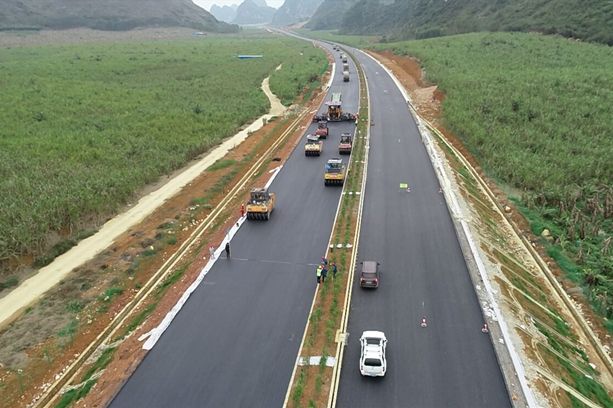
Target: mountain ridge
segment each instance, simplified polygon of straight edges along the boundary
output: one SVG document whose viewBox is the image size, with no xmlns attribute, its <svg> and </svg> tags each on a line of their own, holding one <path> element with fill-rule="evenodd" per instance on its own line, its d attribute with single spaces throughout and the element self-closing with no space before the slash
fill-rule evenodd
<svg viewBox="0 0 613 408">
<path fill-rule="evenodd" d="M 273 17 L 272 23 L 278 26 L 289 25 L 307 20 L 314 14 L 323 1 L 324 0 L 285 0 L 283 4 L 276 12 Z"/>
<path fill-rule="evenodd" d="M 613 46 L 613 2 L 606 0 L 412 0 L 381 1 L 377 0 L 324 0 L 306 27 L 313 29 L 338 29 L 341 34 L 364 34 L 383 35 L 391 39 L 426 38 L 480 31 L 509 31 L 538 32 L 546 34 L 556 34 L 566 37 L 605 43 Z"/>
<path fill-rule="evenodd" d="M 237 8 L 235 17 L 233 21 L 236 24 L 266 24 L 271 22 L 276 10 L 274 8 L 267 6 L 265 0 L 255 1 L 257 0 L 245 0 Z M 264 6 L 260 5 L 264 3 Z"/>
<path fill-rule="evenodd" d="M 65 29 L 83 27 L 102 30 L 128 30 L 139 27 L 187 27 L 204 31 L 219 32 L 237 32 L 239 27 L 220 22 L 208 12 L 188 0 L 106 0 L 102 2 L 94 0 L 3 0 L 3 5 L 0 9 L 0 30 L 23 29 Z"/>
</svg>

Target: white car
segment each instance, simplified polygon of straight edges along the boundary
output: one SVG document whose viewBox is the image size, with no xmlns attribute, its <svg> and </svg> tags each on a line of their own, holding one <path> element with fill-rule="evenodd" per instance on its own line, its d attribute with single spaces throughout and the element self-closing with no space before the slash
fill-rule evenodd
<svg viewBox="0 0 613 408">
<path fill-rule="evenodd" d="M 386 372 L 386 348 L 387 340 L 384 333 L 380 331 L 364 331 L 360 339 L 361 348 L 360 365 L 360 373 L 364 376 L 384 376 Z"/>
</svg>

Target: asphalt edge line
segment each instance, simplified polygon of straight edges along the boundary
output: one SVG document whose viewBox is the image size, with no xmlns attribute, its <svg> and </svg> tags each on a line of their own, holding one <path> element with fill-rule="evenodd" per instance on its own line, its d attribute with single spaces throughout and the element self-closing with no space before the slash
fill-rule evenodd
<svg viewBox="0 0 613 408">
<path fill-rule="evenodd" d="M 220 244 L 215 250 L 212 256 L 196 278 L 171 309 L 166 315 L 159 325 L 152 329 L 149 333 L 145 334 L 140 338 L 148 337 L 142 347 L 143 349 L 148 351 L 152 349 L 181 310 L 193 292 L 198 288 L 205 277 L 220 258 L 225 248 L 225 244 L 231 242 L 234 237 L 246 220 L 246 216 L 243 216 L 238 219 L 237 223 L 232 226 Z M 278 166 L 266 184 L 266 189 L 270 186 L 281 170 L 283 166 Z"/>
<path fill-rule="evenodd" d="M 230 192 L 196 228 L 180 246 L 175 253 L 170 256 L 146 283 L 143 287 L 143 294 L 137 293 L 136 297 L 131 301 L 117 314 L 106 328 L 79 355 L 76 359 L 63 370 L 62 376 L 49 387 L 38 400 L 31 404 L 35 407 L 50 407 L 52 402 L 59 396 L 65 384 L 71 383 L 79 372 L 80 367 L 89 356 L 117 332 L 131 315 L 132 311 L 137 309 L 170 273 L 189 248 L 210 226 L 226 207 L 231 200 L 241 191 L 263 163 L 263 159 L 279 147 L 282 141 L 295 131 L 297 127 L 307 114 L 306 110 L 290 123 L 288 127 L 263 155 L 253 165 L 237 183 L 233 188 L 234 193 Z M 124 381 L 117 391 L 118 393 L 126 382 Z M 56 387 L 60 387 L 58 391 L 53 391 Z M 109 402 L 116 396 L 113 395 Z"/>
<path fill-rule="evenodd" d="M 368 110 L 365 145 L 364 160 L 364 164 L 362 178 L 360 200 L 358 208 L 357 223 L 355 232 L 352 255 L 345 299 L 341 321 L 341 326 L 339 331 L 344 334 L 341 340 L 337 343 L 336 362 L 333 371 L 327 407 L 332 408 L 336 407 L 344 354 L 348 334 L 346 331 L 348 325 L 349 309 L 351 301 L 353 285 L 357 256 L 359 249 L 359 241 L 361 230 L 361 226 L 363 209 L 367 179 L 368 164 L 370 151 L 370 129 L 371 107 L 370 95 L 367 78 L 365 72 L 356 57 L 352 53 L 346 52 L 351 55 L 360 74 L 360 79 L 363 79 L 366 91 Z M 359 88 L 359 105 L 361 105 L 361 85 Z M 357 126 L 356 131 L 353 135 L 357 134 Z"/>
<path fill-rule="evenodd" d="M 461 212 L 455 196 L 447 189 L 445 195 L 449 200 L 445 200 L 450 212 L 460 223 L 464 236 L 470 247 L 471 252 L 478 269 L 495 316 L 494 321 L 499 325 L 504 341 L 504 345 L 509 354 L 524 397 L 529 407 L 537 407 L 538 405 L 526 380 L 525 368 L 510 338 L 506 322 L 493 295 L 488 275 L 469 228 L 466 222 L 461 216 Z M 429 132 L 424 132 L 424 121 L 419 115 L 413 105 L 409 95 L 405 88 L 391 71 L 379 61 L 367 52 L 361 51 L 375 62 L 388 73 L 405 99 L 410 112 L 416 121 L 418 129 L 425 143 L 426 149 L 435 167 L 437 177 L 441 185 L 451 184 L 440 167 L 441 159 L 432 146 L 434 142 Z M 500 366 L 509 396 L 510 402 L 514 403 L 510 393 L 510 380 Z M 480 302 L 478 303 L 485 319 L 486 314 Z M 497 349 L 490 335 L 494 350 Z"/>
</svg>

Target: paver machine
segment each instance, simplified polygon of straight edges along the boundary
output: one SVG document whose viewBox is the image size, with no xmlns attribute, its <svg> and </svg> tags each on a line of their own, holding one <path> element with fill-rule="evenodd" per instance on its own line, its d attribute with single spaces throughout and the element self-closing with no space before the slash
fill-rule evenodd
<svg viewBox="0 0 613 408">
<path fill-rule="evenodd" d="M 306 140 L 306 142 L 304 147 L 305 151 L 305 156 L 320 156 L 323 149 L 323 143 L 317 135 L 312 135 L 308 134 Z"/>
<path fill-rule="evenodd" d="M 269 192 L 267 188 L 256 188 L 251 191 L 251 195 L 246 207 L 246 211 L 247 219 L 252 220 L 268 220 L 275 206 L 276 197 L 275 193 Z"/>
<path fill-rule="evenodd" d="M 315 135 L 318 136 L 323 139 L 326 139 L 329 133 L 328 124 L 327 126 L 327 121 L 323 120 L 319 120 L 321 121 L 318 121 L 318 127 L 315 131 Z"/>
<path fill-rule="evenodd" d="M 333 158 L 329 159 L 325 166 L 324 181 L 325 186 L 342 186 L 344 182 L 345 176 L 345 166 L 341 158 Z"/>
<path fill-rule="evenodd" d="M 331 100 L 327 101 L 326 104 L 328 106 L 327 117 L 328 121 L 332 121 L 336 122 L 341 121 L 356 121 L 356 115 L 351 113 L 345 112 L 342 109 L 342 93 L 333 93 Z"/>
<path fill-rule="evenodd" d="M 352 135 L 349 133 L 342 133 L 338 147 L 338 151 L 340 155 L 347 154 L 351 154 L 352 146 Z"/>
</svg>

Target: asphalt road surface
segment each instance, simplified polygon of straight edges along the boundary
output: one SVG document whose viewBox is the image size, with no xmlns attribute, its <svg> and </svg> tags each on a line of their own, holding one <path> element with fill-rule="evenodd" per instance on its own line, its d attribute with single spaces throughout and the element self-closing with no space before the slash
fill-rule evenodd
<svg viewBox="0 0 613 408">
<path fill-rule="evenodd" d="M 327 159 L 336 155 L 341 132 L 353 132 L 353 122 L 330 123 L 330 135 L 324 143 L 324 151 L 321 157 L 305 157 L 301 142 L 270 187 L 277 195 L 277 206 L 269 222 L 245 222 L 231 243 L 232 260 L 220 259 L 215 265 L 152 350 L 148 354 L 112 402 L 112 408 L 127 407 L 280 407 L 283 402 L 296 358 L 316 286 L 315 266 L 325 252 L 341 190 L 337 187 L 325 187 L 323 181 L 324 165 Z M 358 81 L 343 83 L 341 70 L 338 65 L 330 92 L 342 92 L 345 111 L 357 113 L 358 95 Z M 315 123 L 307 131 L 315 131 Z M 352 76 L 356 69 L 351 62 Z"/>
<path fill-rule="evenodd" d="M 471 407 L 510 407 L 510 401 L 489 335 L 481 333 L 483 318 L 443 195 L 439 193 L 439 184 L 415 124 L 400 93 L 387 73 L 368 57 L 356 53 L 364 66 L 369 84 L 372 120 L 368 173 L 359 247 L 359 261 L 372 260 L 380 262 L 382 271 L 380 287 L 374 291 L 359 288 L 359 272 L 355 277 L 348 328 L 349 342 L 344 356 L 337 407 L 361 407 Z M 388 338 L 387 352 L 388 366 L 385 378 L 361 377 L 359 370 L 359 338 L 363 330 L 382 330 Z M 400 183 L 408 183 L 411 192 L 400 189 Z M 426 317 L 427 327 L 422 329 L 420 321 Z"/>
</svg>

